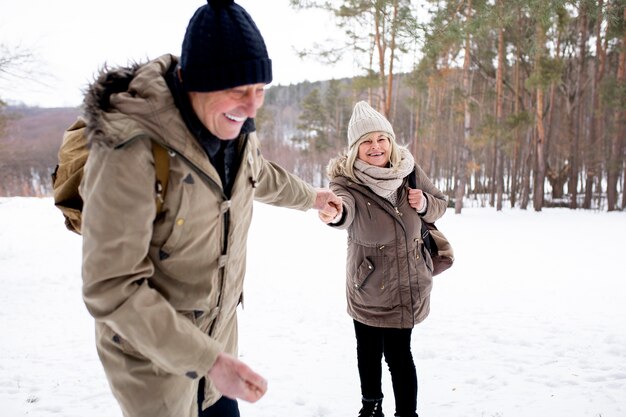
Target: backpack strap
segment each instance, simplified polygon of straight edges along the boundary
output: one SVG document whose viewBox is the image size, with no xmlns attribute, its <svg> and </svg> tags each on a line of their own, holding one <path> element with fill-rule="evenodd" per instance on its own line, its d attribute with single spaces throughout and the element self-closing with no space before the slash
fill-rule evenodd
<svg viewBox="0 0 626 417">
<path fill-rule="evenodd" d="M 408 180 L 408 184 L 410 188 L 415 189 L 417 188 L 416 177 L 416 170 L 415 166 L 410 174 L 409 173 Z"/>
<path fill-rule="evenodd" d="M 426 248 L 431 254 L 438 251 L 438 249 L 436 244 L 432 238 L 430 231 L 432 229 L 436 229 L 436 227 L 433 223 L 427 224 L 422 218 L 421 225 L 421 233 L 422 239 Z M 410 188 L 415 189 L 417 188 L 416 173 L 416 168 L 414 168 L 408 177 L 408 184 Z"/>
<path fill-rule="evenodd" d="M 157 216 L 161 213 L 164 200 L 167 190 L 169 174 L 169 157 L 168 150 L 160 144 L 152 140 L 152 148 L 155 164 L 155 172 L 156 180 L 155 184 L 156 198 L 156 208 Z"/>
</svg>

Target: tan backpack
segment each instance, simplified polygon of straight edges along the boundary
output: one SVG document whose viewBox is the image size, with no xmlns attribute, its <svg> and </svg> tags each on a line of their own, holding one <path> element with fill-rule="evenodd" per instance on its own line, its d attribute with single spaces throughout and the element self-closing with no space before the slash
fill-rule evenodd
<svg viewBox="0 0 626 417">
<path fill-rule="evenodd" d="M 89 153 L 85 131 L 86 125 L 84 120 L 80 116 L 64 133 L 62 143 L 58 153 L 58 164 L 52 174 L 53 195 L 55 206 L 60 209 L 65 218 L 65 225 L 69 230 L 81 234 L 81 217 L 83 202 L 78 189 L 83 176 L 84 166 L 87 160 Z M 152 150 L 155 162 L 155 182 L 157 215 L 161 213 L 163 200 L 166 192 L 169 173 L 169 156 L 166 148 L 152 140 Z"/>
</svg>

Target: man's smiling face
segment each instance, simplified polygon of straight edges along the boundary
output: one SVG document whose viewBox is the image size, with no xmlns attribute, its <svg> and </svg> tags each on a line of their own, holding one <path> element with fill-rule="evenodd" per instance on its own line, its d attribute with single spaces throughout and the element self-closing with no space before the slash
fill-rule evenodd
<svg viewBox="0 0 626 417">
<path fill-rule="evenodd" d="M 265 84 L 260 83 L 235 87 L 230 89 L 211 92 L 189 92 L 189 96 L 194 112 L 207 129 L 218 138 L 224 140 L 231 140 L 237 138 L 246 119 L 255 117 L 257 111 L 262 105 L 264 100 Z"/>
</svg>

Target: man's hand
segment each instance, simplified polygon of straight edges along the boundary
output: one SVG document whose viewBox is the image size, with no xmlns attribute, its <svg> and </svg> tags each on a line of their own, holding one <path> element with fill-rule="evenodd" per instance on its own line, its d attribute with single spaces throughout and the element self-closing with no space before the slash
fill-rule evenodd
<svg viewBox="0 0 626 417">
<path fill-rule="evenodd" d="M 214 365 L 209 371 L 207 375 L 211 380 L 217 389 L 225 396 L 234 399 L 241 399 L 253 403 L 259 400 L 267 391 L 267 381 L 244 363 L 229 354 L 224 353 L 220 353 Z"/>
<path fill-rule="evenodd" d="M 328 189 L 318 188 L 317 193 L 316 199 L 313 208 L 314 208 L 320 211 L 320 219 L 322 215 L 331 220 L 338 216 L 342 211 L 343 207 L 341 198 L 335 195 L 332 191 Z"/>
<path fill-rule="evenodd" d="M 424 212 L 426 209 L 427 200 L 422 191 L 423 190 L 408 188 L 408 199 L 410 206 L 417 210 L 420 213 Z"/>
</svg>

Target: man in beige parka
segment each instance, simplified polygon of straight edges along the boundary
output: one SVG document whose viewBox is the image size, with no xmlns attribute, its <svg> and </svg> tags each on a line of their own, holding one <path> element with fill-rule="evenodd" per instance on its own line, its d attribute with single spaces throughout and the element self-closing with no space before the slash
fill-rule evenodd
<svg viewBox="0 0 626 417">
<path fill-rule="evenodd" d="M 91 149 L 80 190 L 84 201 L 82 224 L 83 244 L 83 297 L 89 312 L 95 318 L 97 350 L 113 393 L 126 417 L 151 417 L 240 416 L 235 398 L 256 401 L 266 392 L 267 382 L 237 358 L 237 307 L 242 298 L 248 228 L 251 221 L 253 200 L 301 210 L 316 208 L 334 217 L 341 208 L 341 202 L 330 190 L 317 190 L 262 156 L 253 120 L 264 99 L 264 86 L 272 80 L 271 64 L 261 33 L 245 10 L 231 1 L 210 0 L 191 17 L 179 58 L 167 54 L 145 64 L 102 71 L 85 95 L 84 112 Z M 155 141 L 169 152 L 169 177 L 162 208 L 157 216 L 155 200 L 155 162 L 151 149 Z"/>
</svg>

